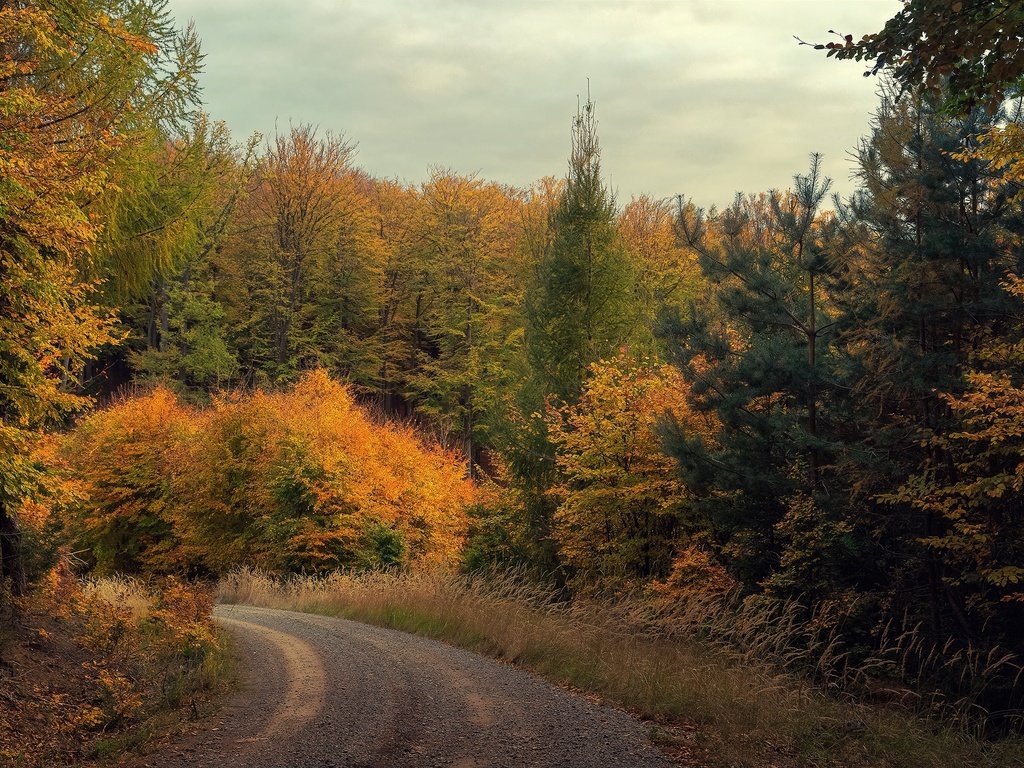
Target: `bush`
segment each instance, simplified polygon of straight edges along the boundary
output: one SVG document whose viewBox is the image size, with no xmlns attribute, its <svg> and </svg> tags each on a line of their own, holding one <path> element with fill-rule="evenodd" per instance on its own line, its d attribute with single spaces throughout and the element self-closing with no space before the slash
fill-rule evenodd
<svg viewBox="0 0 1024 768">
<path fill-rule="evenodd" d="M 201 574 L 220 573 L 243 563 L 274 571 L 322 572 L 343 566 L 450 565 L 458 561 L 468 528 L 466 509 L 474 495 L 459 458 L 419 438 L 409 427 L 375 422 L 356 404 L 349 390 L 321 372 L 312 372 L 288 392 L 225 396 L 203 411 L 185 406 L 163 389 L 120 402 L 89 417 L 66 439 L 63 452 L 71 474 L 81 482 L 85 500 L 65 516 L 75 543 L 89 549 L 100 572 Z"/>
</svg>

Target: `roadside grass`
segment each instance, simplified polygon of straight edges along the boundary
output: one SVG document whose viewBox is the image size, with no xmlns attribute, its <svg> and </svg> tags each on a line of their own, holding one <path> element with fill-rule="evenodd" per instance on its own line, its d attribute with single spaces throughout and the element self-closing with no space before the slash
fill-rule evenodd
<svg viewBox="0 0 1024 768">
<path fill-rule="evenodd" d="M 200 661 L 184 661 L 170 675 L 165 672 L 159 686 L 159 695 L 142 718 L 108 737 L 100 738 L 90 746 L 89 756 L 102 764 L 112 762 L 116 765 L 119 757 L 126 754 L 143 752 L 152 745 L 174 737 L 185 721 L 209 715 L 217 707 L 213 697 L 229 690 L 236 679 L 236 659 L 230 634 L 223 630 L 216 630 L 216 645 L 211 646 Z"/>
<path fill-rule="evenodd" d="M 887 766 L 913 768 L 1008 768 L 1024 764 L 1024 740 L 1018 737 L 987 741 L 972 734 L 967 728 L 920 717 L 911 708 L 859 702 L 851 697 L 828 694 L 804 677 L 767 662 L 767 650 L 778 638 L 760 638 L 761 650 L 733 652 L 705 632 L 686 632 L 681 621 L 665 622 L 637 604 L 579 600 L 569 604 L 556 601 L 551 593 L 511 575 L 484 578 L 427 572 L 337 573 L 322 577 L 272 578 L 252 570 L 240 570 L 221 580 L 217 601 L 337 616 L 432 637 L 524 667 L 556 683 L 592 693 L 655 722 L 656 741 L 723 766 Z"/>
</svg>

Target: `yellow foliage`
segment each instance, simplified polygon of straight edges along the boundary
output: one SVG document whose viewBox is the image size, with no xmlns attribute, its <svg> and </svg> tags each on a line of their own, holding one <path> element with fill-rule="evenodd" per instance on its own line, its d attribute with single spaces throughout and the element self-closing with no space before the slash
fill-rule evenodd
<svg viewBox="0 0 1024 768">
<path fill-rule="evenodd" d="M 556 448 L 556 461 L 561 480 L 551 491 L 560 504 L 555 514 L 555 535 L 565 561 L 584 574 L 602 579 L 665 574 L 672 560 L 688 491 L 676 475 L 676 462 L 663 451 L 659 425 L 666 418 L 685 424 L 689 433 L 713 437 L 712 424 L 690 412 L 686 402 L 688 387 L 676 368 L 651 361 L 633 362 L 624 352 L 617 359 L 594 363 L 578 404 L 547 411 L 548 432 Z"/>
<path fill-rule="evenodd" d="M 88 500 L 70 520 L 83 543 L 92 548 L 100 568 L 159 572 L 222 571 L 243 563 L 275 570 L 323 571 L 349 565 L 454 565 L 466 536 L 472 489 L 459 458 L 425 442 L 409 427 L 375 422 L 355 401 L 349 389 L 316 370 L 287 392 L 225 395 L 206 410 L 190 409 L 164 389 L 123 401 L 90 417 L 68 439 L 64 452 L 74 474 L 82 480 Z"/>
</svg>

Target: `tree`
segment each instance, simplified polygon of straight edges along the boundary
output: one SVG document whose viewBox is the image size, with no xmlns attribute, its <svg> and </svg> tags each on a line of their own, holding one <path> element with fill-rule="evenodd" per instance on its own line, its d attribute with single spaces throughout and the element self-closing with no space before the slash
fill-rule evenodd
<svg viewBox="0 0 1024 768">
<path fill-rule="evenodd" d="M 641 196 L 633 199 L 625 206 L 618 218 L 618 228 L 636 273 L 637 295 L 645 327 L 653 329 L 665 314 L 686 313 L 698 300 L 707 286 L 701 274 L 695 253 L 676 232 L 676 220 L 671 199 L 655 200 L 647 196 Z"/>
<path fill-rule="evenodd" d="M 241 214 L 246 236 L 234 242 L 246 293 L 243 325 L 237 340 L 250 377 L 271 382 L 291 380 L 302 370 L 319 364 L 305 307 L 309 299 L 311 270 L 334 253 L 343 221 L 341 178 L 349 170 L 354 147 L 342 137 L 328 135 L 320 139 L 312 126 L 299 126 L 275 137 L 258 163 L 254 187 Z"/>
<path fill-rule="evenodd" d="M 877 33 L 867 34 L 855 43 L 853 34 L 841 35 L 841 41 L 815 45 L 815 49 L 826 50 L 829 57 L 871 62 L 865 76 L 885 71 L 904 91 L 928 90 L 934 95 L 942 93 L 957 111 L 969 110 L 976 105 L 984 105 L 993 113 L 1024 75 L 1024 7 L 1016 0 L 903 0 L 903 6 Z"/>
<path fill-rule="evenodd" d="M 201 55 L 193 31 L 176 29 L 163 1 L 141 2 L 66 0 L 56 3 L 25 2 L 0 4 L 0 540 L 4 576 L 18 593 L 25 588 L 15 510 L 20 500 L 39 492 L 43 478 L 27 455 L 29 444 L 42 426 L 86 405 L 86 400 L 74 394 L 69 386 L 95 349 L 118 338 L 109 316 L 97 305 L 97 283 L 93 278 L 103 221 L 101 213 L 91 210 L 88 201 L 100 198 L 118 154 L 138 145 L 152 124 L 189 120 Z"/>
<path fill-rule="evenodd" d="M 227 337 L 224 308 L 216 298 L 218 279 L 212 254 L 222 246 L 234 209 L 251 177 L 255 137 L 236 150 L 225 127 L 200 117 L 186 134 L 171 138 L 159 129 L 127 159 L 120 159 L 116 175 L 118 192 L 109 194 L 107 223 L 101 244 L 104 268 L 111 276 L 105 287 L 105 302 L 117 309 L 122 321 L 132 332 L 124 346 L 110 350 L 96 367 L 115 372 L 106 385 L 112 388 L 119 384 L 117 373 L 124 355 L 138 381 L 158 382 L 201 399 L 213 388 L 230 385 L 238 370 L 238 361 Z M 144 261 L 145 269 L 130 266 Z"/>
<path fill-rule="evenodd" d="M 634 270 L 616 226 L 615 199 L 602 180 L 594 104 L 588 99 L 573 121 L 569 171 L 562 187 L 543 182 L 526 201 L 524 239 L 531 258 L 532 272 L 524 302 L 526 370 L 501 441 L 508 469 L 518 486 L 534 561 L 554 570 L 557 556 L 551 535 L 554 506 L 546 491 L 555 480 L 554 451 L 542 413 L 546 403 L 558 406 L 577 401 L 589 365 L 602 358 L 614 356 L 625 345 L 642 336 Z"/>
<path fill-rule="evenodd" d="M 543 389 L 563 402 L 572 402 L 578 396 L 588 364 L 616 353 L 621 346 L 637 336 L 639 315 L 636 303 L 634 270 L 616 227 L 615 200 L 601 178 L 600 155 L 594 106 L 589 99 L 574 118 L 569 172 L 557 206 L 552 215 L 550 247 L 540 254 L 526 308 L 526 339 L 529 358 Z"/>
<path fill-rule="evenodd" d="M 460 442 L 472 478 L 480 457 L 480 448 L 489 443 L 489 430 L 506 391 L 511 388 L 510 372 L 503 362 L 507 347 L 516 345 L 516 326 L 520 319 L 514 282 L 516 275 L 518 201 L 507 189 L 438 170 L 422 188 L 417 239 L 421 247 L 424 282 L 416 297 L 422 323 L 417 327 L 416 364 L 409 374 L 409 387 L 418 411 L 430 417 Z"/>
<path fill-rule="evenodd" d="M 734 570 L 748 584 L 759 584 L 774 572 L 785 544 L 780 532 L 788 518 L 810 505 L 824 527 L 829 484 L 823 479 L 831 459 L 831 427 L 821 406 L 822 392 L 833 362 L 829 348 L 834 323 L 820 283 L 831 267 L 827 248 L 829 221 L 818 210 L 831 182 L 820 174 L 820 157 L 813 154 L 808 174 L 795 176 L 793 191 L 741 199 L 715 219 L 679 200 L 678 228 L 687 245 L 698 253 L 699 263 L 711 287 L 709 301 L 688 319 L 677 318 L 667 326 L 673 337 L 670 348 L 693 386 L 695 405 L 716 415 L 723 427 L 716 445 L 673 425 L 669 449 L 679 458 L 685 478 L 703 498 L 701 504 L 731 557 Z"/>
<path fill-rule="evenodd" d="M 932 448 L 949 456 L 952 471 L 940 472 L 930 466 L 909 478 L 895 494 L 905 503 L 912 505 L 919 514 L 936 516 L 946 524 L 923 537 L 921 543 L 942 560 L 945 581 L 962 595 L 964 607 L 975 626 L 986 626 L 989 638 L 1012 642 L 1024 616 L 1024 540 L 1021 499 L 1024 489 L 1024 387 L 1020 374 L 1024 366 L 1024 328 L 1020 322 L 1024 283 L 1018 274 L 1011 274 L 1004 283 L 1007 293 L 1018 302 L 1015 321 L 998 335 L 989 332 L 972 359 L 972 369 L 967 372 L 965 392 L 942 397 L 955 424 L 949 433 L 932 437 Z"/>
<path fill-rule="evenodd" d="M 385 270 L 388 246 L 381 228 L 378 201 L 378 183 L 359 170 L 345 170 L 338 179 L 337 195 L 338 215 L 333 242 L 310 262 L 308 294 L 299 314 L 301 325 L 308 329 L 303 358 L 347 380 L 363 394 L 376 392 L 384 353 L 380 330 L 381 305 L 384 299 Z"/>
<path fill-rule="evenodd" d="M 580 580 L 614 584 L 627 580 L 666 576 L 685 527 L 689 494 L 674 472 L 674 460 L 663 452 L 659 422 L 668 416 L 712 442 L 714 433 L 707 418 L 691 413 L 686 406 L 687 387 L 676 369 L 653 361 L 631 359 L 622 353 L 617 358 L 592 364 L 578 403 L 548 410 L 546 416 L 551 442 L 555 445 L 558 482 L 548 491 L 559 502 L 554 517 L 554 533 L 563 562 L 571 566 Z"/>
<path fill-rule="evenodd" d="M 962 398 L 970 358 L 981 337 L 1007 324 L 1015 305 L 999 282 L 1019 260 L 1015 239 L 1007 233 L 1020 227 L 1019 210 L 1010 204 L 998 176 L 985 161 L 957 159 L 992 123 L 981 108 L 963 117 L 943 113 L 939 98 L 920 97 L 898 100 L 891 93 L 881 104 L 872 135 L 859 151 L 863 192 L 839 208 L 839 215 L 863 238 L 837 266 L 837 343 L 844 351 L 844 378 L 850 388 L 836 394 L 842 401 L 844 441 L 853 446 L 842 469 L 862 510 L 860 517 L 870 546 L 864 564 L 864 584 L 893 594 L 892 611 L 913 611 L 940 644 L 952 635 L 968 639 L 975 633 L 965 609 L 964 594 L 951 583 L 957 578 L 935 549 L 921 542 L 946 536 L 950 525 L 937 511 L 915 503 L 901 488 L 913 477 L 928 477 L 937 487 L 957 482 L 958 469 L 947 442 L 960 428 L 948 400 Z"/>
</svg>

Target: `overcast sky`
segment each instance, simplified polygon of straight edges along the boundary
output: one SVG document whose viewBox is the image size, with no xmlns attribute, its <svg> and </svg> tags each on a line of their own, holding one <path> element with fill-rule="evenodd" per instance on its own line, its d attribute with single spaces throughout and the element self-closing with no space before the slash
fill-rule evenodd
<svg viewBox="0 0 1024 768">
<path fill-rule="evenodd" d="M 864 65 L 830 60 L 793 40 L 826 41 L 829 28 L 857 35 L 878 30 L 901 4 L 894 0 L 282 0 L 170 0 L 180 21 L 195 20 L 207 57 L 203 81 L 206 106 L 213 117 L 227 121 L 237 138 L 305 121 L 344 134 L 358 144 L 357 163 L 371 174 L 419 183 L 434 165 L 522 186 L 545 175 L 565 175 L 571 119 L 589 81 L 598 116 L 604 171 L 623 202 L 644 192 L 660 197 L 683 192 L 703 205 L 728 203 L 736 191 L 755 192 L 788 185 L 793 174 L 805 168 L 809 152 L 820 151 L 839 192 L 852 190 L 850 151 L 867 129 L 876 101 L 877 80 L 863 77 Z"/>
</svg>

